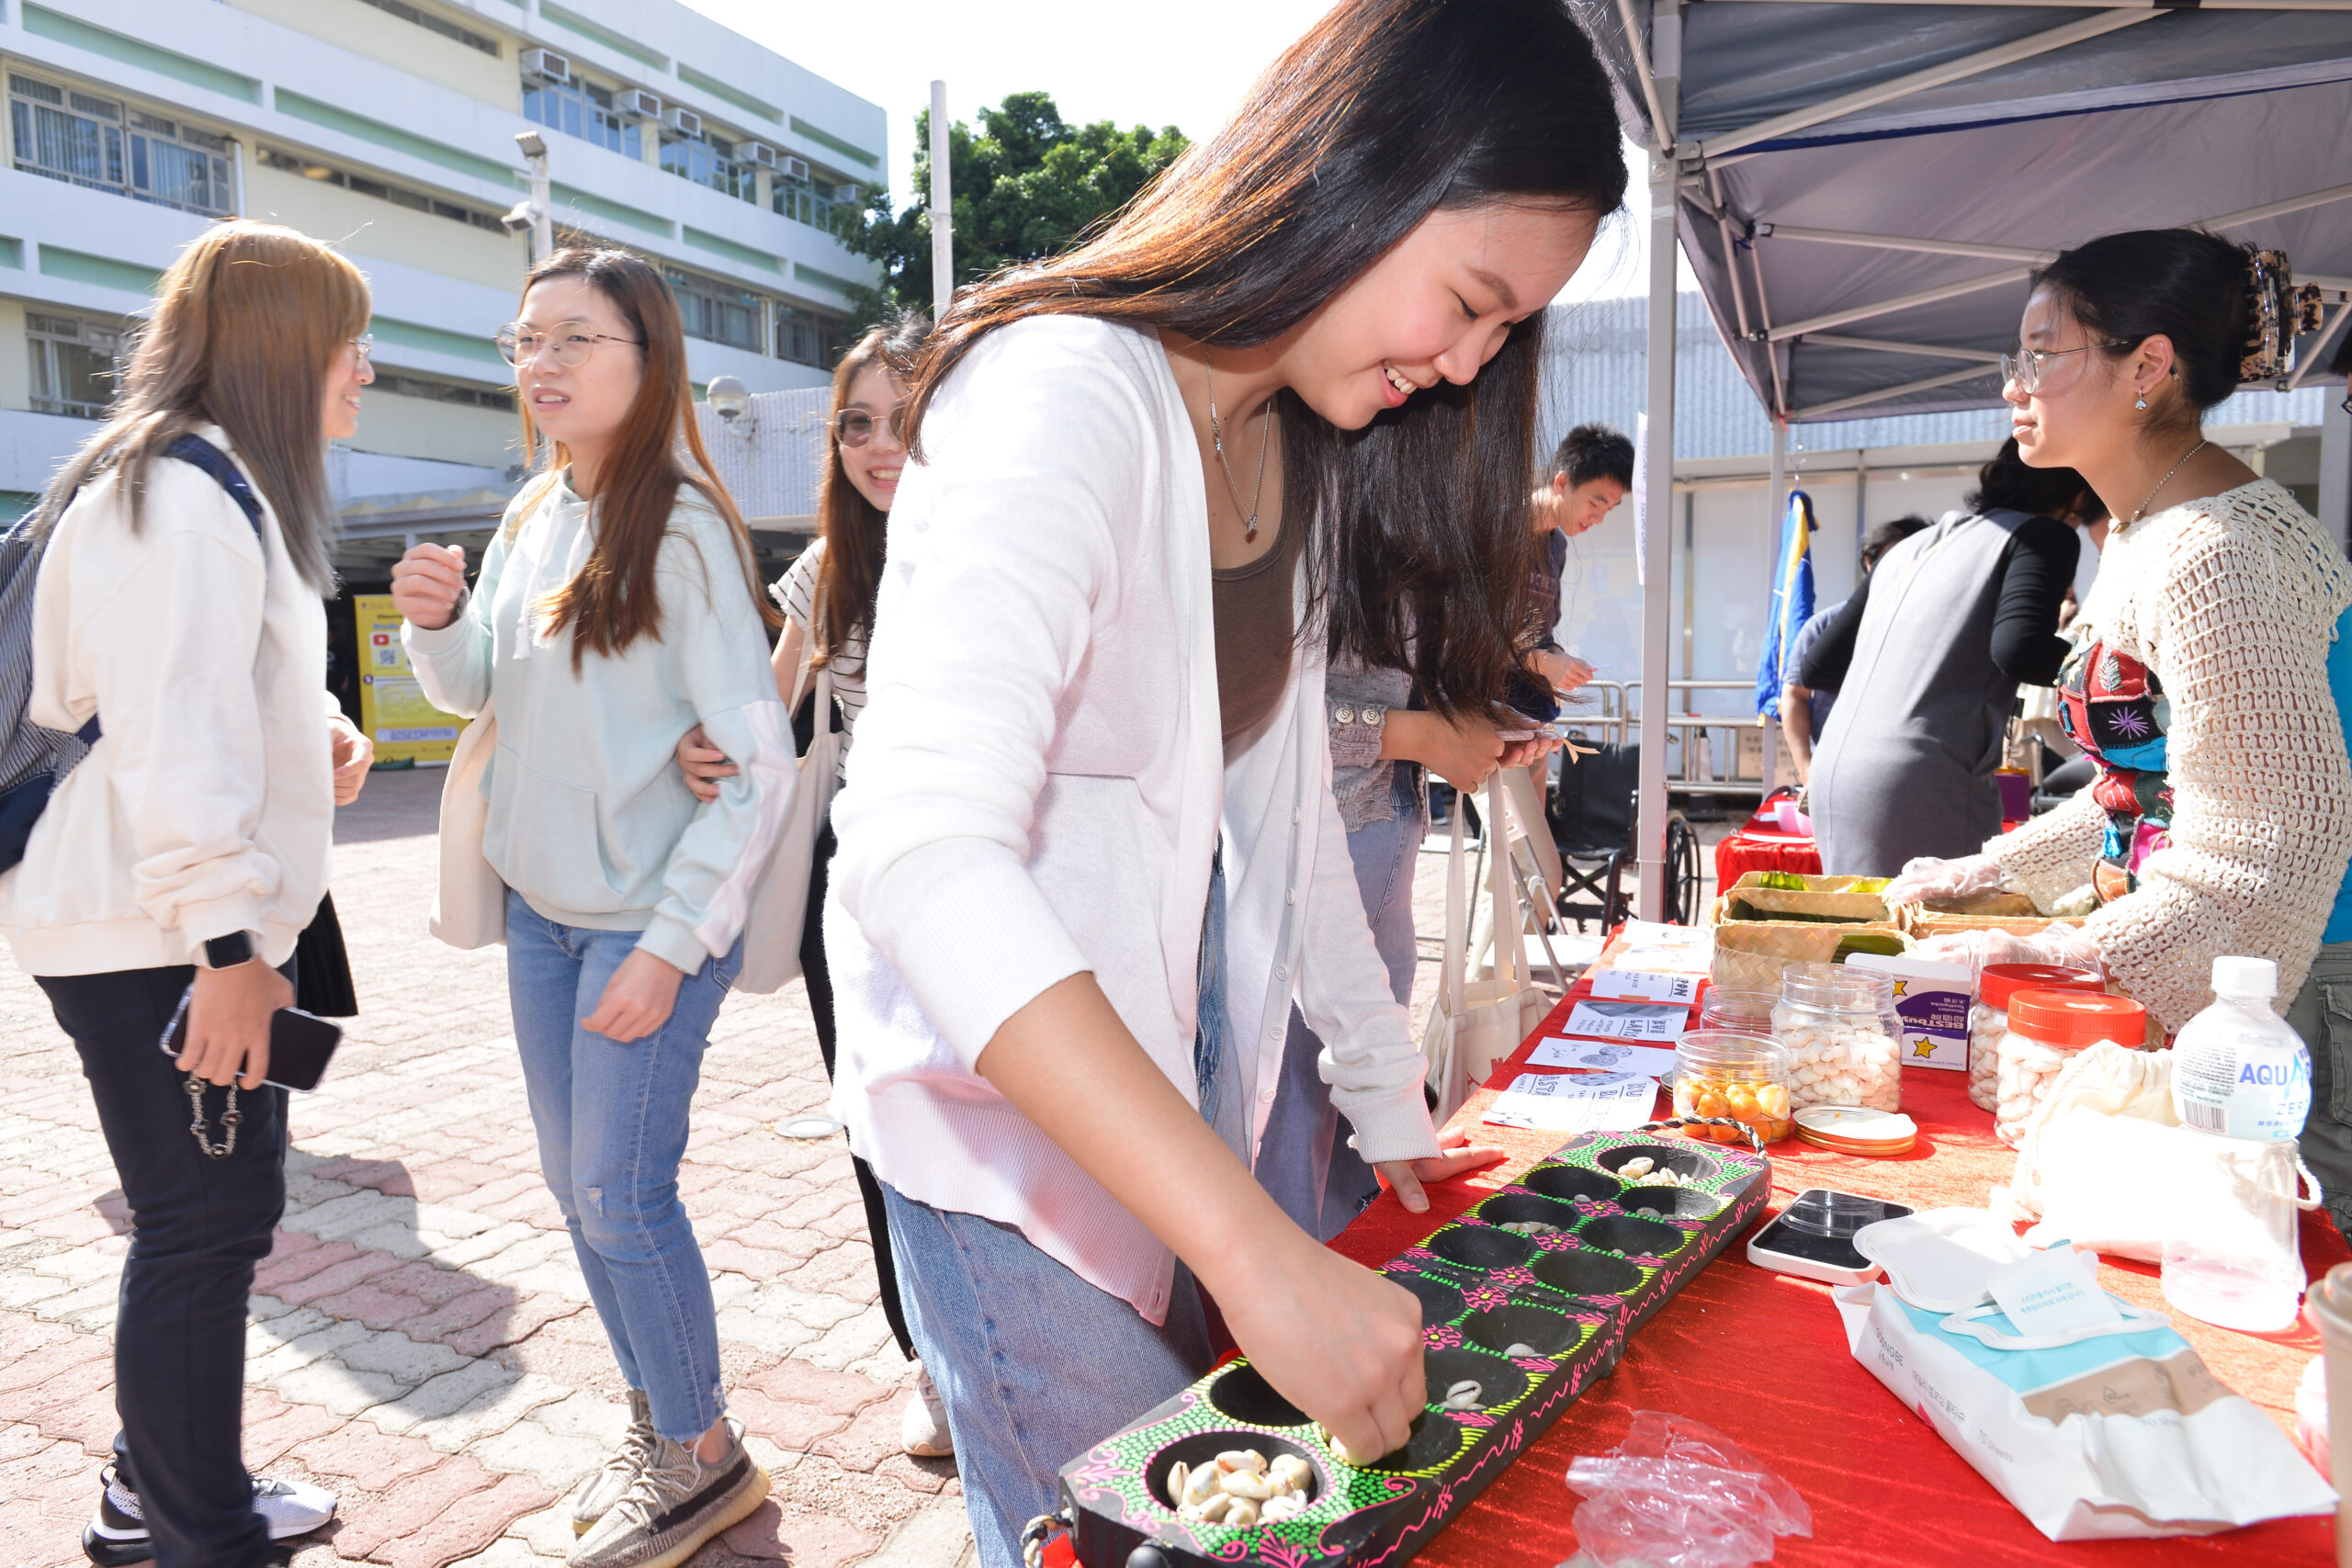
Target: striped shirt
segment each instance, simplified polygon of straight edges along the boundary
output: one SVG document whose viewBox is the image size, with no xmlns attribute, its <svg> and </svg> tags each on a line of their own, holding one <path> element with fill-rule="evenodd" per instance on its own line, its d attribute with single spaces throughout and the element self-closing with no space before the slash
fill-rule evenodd
<svg viewBox="0 0 2352 1568">
<path fill-rule="evenodd" d="M 841 753 L 842 775 L 844 779 L 846 757 L 856 721 L 867 703 L 865 674 L 867 642 L 865 627 L 854 627 L 831 664 L 836 705 L 841 714 L 843 739 Z M 770 590 L 771 596 L 787 618 L 807 637 L 811 635 L 817 581 L 826 547 L 823 538 L 813 541 Z"/>
</svg>

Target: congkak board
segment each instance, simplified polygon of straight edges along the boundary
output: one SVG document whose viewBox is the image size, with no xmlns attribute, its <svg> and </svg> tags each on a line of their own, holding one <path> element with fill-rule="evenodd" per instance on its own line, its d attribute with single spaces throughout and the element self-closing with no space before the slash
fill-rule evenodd
<svg viewBox="0 0 2352 1568">
<path fill-rule="evenodd" d="M 1404 1563 L 1589 1387 L 1614 1371 L 1629 1336 L 1762 1213 L 1769 1194 L 1769 1165 L 1760 1153 L 1666 1137 L 1647 1130 L 1580 1134 L 1505 1188 L 1384 1265 L 1383 1272 L 1421 1300 L 1429 1403 L 1405 1448 L 1362 1467 L 1340 1461 L 1320 1431 L 1241 1359 L 1231 1360 L 1062 1469 L 1059 1501 L 1084 1568 L 1293 1568 Z M 1234 1449 L 1305 1461 L 1308 1505 L 1294 1517 L 1237 1529 L 1182 1518 L 1166 1499 L 1167 1480 L 1179 1461 L 1195 1467 Z M 1621 1178 L 1624 1165 L 1645 1156 L 1689 1185 L 1644 1184 Z M 1447 1393 L 1467 1382 L 1480 1385 L 1475 1408 L 1448 1408 Z M 1557 1228 L 1533 1236 L 1500 1227 L 1530 1221 Z"/>
</svg>

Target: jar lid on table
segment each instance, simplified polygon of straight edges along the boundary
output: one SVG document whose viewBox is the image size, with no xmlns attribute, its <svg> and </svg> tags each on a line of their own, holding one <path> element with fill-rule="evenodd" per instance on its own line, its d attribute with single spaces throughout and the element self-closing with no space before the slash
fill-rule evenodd
<svg viewBox="0 0 2352 1568">
<path fill-rule="evenodd" d="M 2038 1042 L 2063 1049 L 2080 1049 L 2106 1040 L 2135 1049 L 2146 1035 L 2146 1011 L 2143 1004 L 2127 998 L 2078 990 L 2030 989 L 2016 991 L 2007 1009 L 2011 1030 Z"/>
<path fill-rule="evenodd" d="M 2104 993 L 2104 985 L 2098 976 L 2087 971 L 2064 966 L 2036 964 L 1996 964 L 1984 966 L 1980 978 L 1980 998 L 1984 1006 L 1995 1010 L 2007 1011 L 2012 998 L 2018 991 L 2032 989 L 2076 990 Z"/>
</svg>

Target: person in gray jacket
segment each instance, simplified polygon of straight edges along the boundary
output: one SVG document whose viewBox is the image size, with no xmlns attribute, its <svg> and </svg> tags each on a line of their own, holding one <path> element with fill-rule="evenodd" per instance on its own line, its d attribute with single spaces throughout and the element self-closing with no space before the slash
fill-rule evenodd
<svg viewBox="0 0 2352 1568">
<path fill-rule="evenodd" d="M 2075 525 L 2105 513 L 2095 494 L 2074 469 L 2028 468 L 2012 437 L 1983 469 L 1965 507 L 1890 549 L 1801 661 L 1799 684 L 1839 693 L 1837 717 L 1815 750 L 1807 798 L 1826 874 L 1893 876 L 1913 857 L 1965 855 L 2001 829 L 1996 772 L 2018 685 L 2052 683 L 2066 650 L 2056 619 L 2080 556 Z"/>
</svg>

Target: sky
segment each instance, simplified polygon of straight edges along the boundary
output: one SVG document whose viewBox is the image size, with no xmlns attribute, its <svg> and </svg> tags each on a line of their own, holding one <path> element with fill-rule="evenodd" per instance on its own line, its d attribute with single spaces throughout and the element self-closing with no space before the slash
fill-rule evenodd
<svg viewBox="0 0 2352 1568">
<path fill-rule="evenodd" d="M 1329 8 L 1328 0 L 1191 0 L 1180 8 L 1099 0 L 1019 0 L 985 6 L 970 0 L 890 0 L 884 27 L 874 6 L 777 6 L 774 0 L 684 0 L 694 8 L 883 107 L 888 118 L 888 180 L 900 206 L 910 198 L 914 116 L 928 106 L 931 80 L 946 80 L 951 118 L 969 122 L 977 107 L 998 103 L 1013 91 L 1041 90 L 1052 95 L 1067 121 L 1177 126 L 1195 141 L 1205 138 L 1235 111 L 1257 74 Z M 1604 298 L 1646 291 L 1645 246 L 1640 226 L 1624 214 L 1611 222 L 1561 299 Z"/>
</svg>

